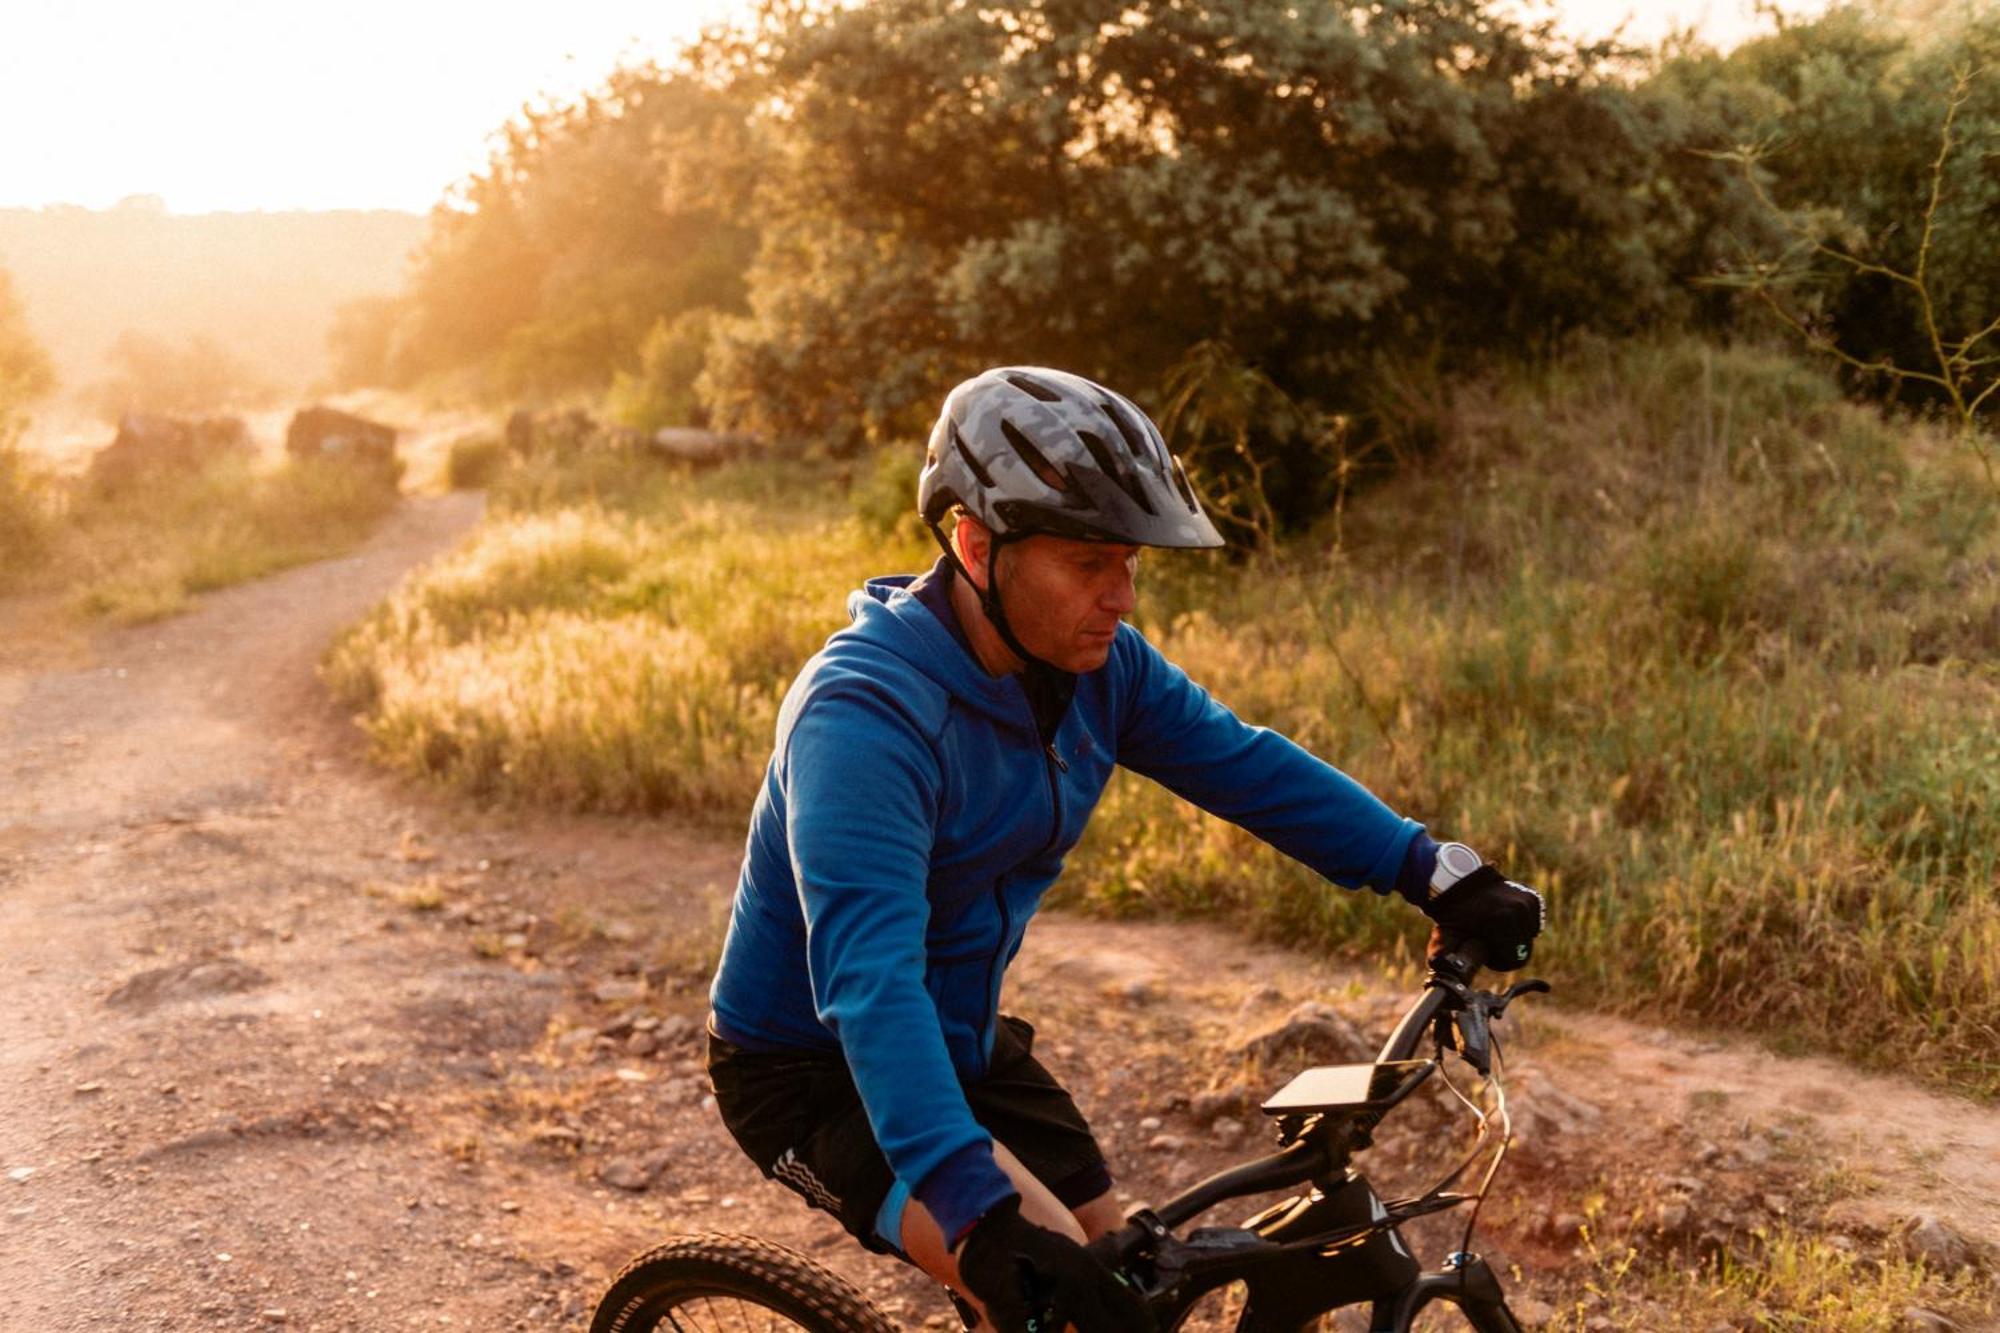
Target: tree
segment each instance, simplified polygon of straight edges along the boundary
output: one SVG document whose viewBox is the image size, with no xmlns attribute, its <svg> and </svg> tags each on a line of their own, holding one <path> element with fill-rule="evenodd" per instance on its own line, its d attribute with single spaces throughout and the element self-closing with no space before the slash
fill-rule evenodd
<svg viewBox="0 0 2000 1333">
<path fill-rule="evenodd" d="M 743 309 L 745 269 L 756 235 L 744 219 L 739 181 L 751 165 L 737 142 L 745 116 L 729 95 L 687 74 L 646 65 L 614 71 L 605 86 L 574 103 L 526 110 L 502 130 L 488 166 L 437 207 L 392 331 L 357 323 L 356 344 L 380 342 L 391 380 L 407 381 L 432 374 L 471 370 L 499 392 L 545 398 L 604 388 L 616 370 L 636 368 L 641 343 L 655 323 L 694 308 Z"/>
<path fill-rule="evenodd" d="M 1962 289 L 1949 280 L 1939 252 L 1947 184 L 1956 150 L 1962 147 L 1959 119 L 1972 98 L 1978 71 L 1963 67 L 1953 73 L 1921 211 L 1913 223 L 1914 257 L 1908 270 L 1868 257 L 1869 239 L 1833 209 L 1790 211 L 1778 208 L 1761 186 L 1757 151 L 1746 148 L 1732 155 L 1790 242 L 1779 254 L 1751 263 L 1721 281 L 1754 295 L 1780 322 L 1853 373 L 1902 388 L 1915 386 L 1946 403 L 1963 439 L 1976 453 L 1997 496 L 2000 482 L 1981 428 L 1980 413 L 2000 392 L 2000 300 L 1988 319 L 1980 307 L 1967 307 Z M 1869 359 L 1842 345 L 1815 298 L 1822 296 L 1830 268 L 1833 283 L 1856 278 L 1869 280 L 1890 298 L 1884 303 L 1907 308 L 1908 327 L 1869 330 L 1879 351 Z M 1894 348 L 1915 339 L 1921 349 L 1907 361 Z"/>
<path fill-rule="evenodd" d="M 10 274 L 0 268 L 0 449 L 10 448 L 25 425 L 25 410 L 35 401 L 47 395 L 55 386 L 55 375 L 48 355 L 29 328 L 24 310 L 15 293 Z"/>
<path fill-rule="evenodd" d="M 1953 340 L 1987 326 L 2000 307 L 2000 171 L 2000 12 L 1988 7 L 1951 22 L 1940 13 L 1921 25 L 1849 4 L 1718 57 L 1688 60 L 1663 73 L 1715 121 L 1721 158 L 1739 168 L 1758 205 L 1741 223 L 1738 247 L 1722 264 L 1726 286 L 1749 289 L 1819 346 L 1839 349 L 1851 383 L 1958 407 L 1970 404 L 1984 381 L 1965 380 L 1966 395 L 1949 385 Z M 1881 365 L 1923 369 L 1925 374 L 1882 376 Z"/>
<path fill-rule="evenodd" d="M 1656 185 L 1656 165 L 1681 122 L 1606 74 L 1607 51 L 1566 46 L 1549 28 L 1522 26 L 1475 0 L 1398 0 L 1366 6 L 1277 6 L 1258 0 L 1040 0 L 972 7 L 957 0 L 882 0 L 854 6 L 767 0 L 756 28 L 714 58 L 752 91 L 771 163 L 757 197 L 764 242 L 751 273 L 751 314 L 721 332 L 709 374 L 712 407 L 731 424 L 838 438 L 912 432 L 949 382 L 986 363 L 1043 360 L 1111 380 L 1157 403 L 1165 376 L 1197 343 L 1221 339 L 1285 395 L 1319 413 L 1358 405 L 1369 359 L 1386 348 L 1446 346 L 1476 353 L 1552 340 L 1578 324 L 1631 328 L 1670 310 L 1679 296 L 1672 263 L 1695 208 Z M 1695 161 L 1684 172 L 1710 190 L 1727 174 Z"/>
<path fill-rule="evenodd" d="M 54 389 L 55 378 L 49 358 L 27 325 L 25 313 L 14 292 L 11 276 L 0 268 L 0 590 L 24 576 L 42 553 L 48 527 L 44 485 L 19 448 L 19 439 L 27 423 L 27 407 Z"/>
<path fill-rule="evenodd" d="M 257 401 L 268 395 L 272 387 L 209 334 L 193 334 L 178 344 L 128 328 L 114 341 L 110 353 L 115 372 L 92 392 L 99 411 L 109 419 L 130 411 L 182 414 L 196 413 Z"/>
</svg>

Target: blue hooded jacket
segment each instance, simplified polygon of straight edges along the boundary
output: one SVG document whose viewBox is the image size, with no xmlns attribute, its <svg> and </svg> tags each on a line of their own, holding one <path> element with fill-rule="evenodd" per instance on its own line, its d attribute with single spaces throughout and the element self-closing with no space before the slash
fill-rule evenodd
<svg viewBox="0 0 2000 1333">
<path fill-rule="evenodd" d="M 834 635 L 793 682 L 779 713 L 775 749 L 751 818 L 747 849 L 711 1000 L 716 1033 L 748 1048 L 843 1051 L 876 1138 L 903 1191 L 923 1202 L 949 1238 L 1014 1192 L 959 1086 L 983 1077 L 993 1044 L 1003 972 L 1019 949 L 1027 923 L 1082 833 L 1116 763 L 1154 780 L 1209 812 L 1237 823 L 1337 883 L 1389 892 L 1420 829 L 1348 777 L 1275 732 L 1245 724 L 1161 656 L 1135 628 L 1121 624 L 1105 665 L 1078 677 L 1073 701 L 1045 749 L 1019 676 L 991 676 L 899 577 L 872 580 L 848 602 L 853 624 Z"/>
</svg>

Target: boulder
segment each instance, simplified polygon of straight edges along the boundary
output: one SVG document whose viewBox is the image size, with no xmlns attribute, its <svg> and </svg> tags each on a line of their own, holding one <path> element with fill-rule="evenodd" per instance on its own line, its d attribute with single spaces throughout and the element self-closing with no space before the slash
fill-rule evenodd
<svg viewBox="0 0 2000 1333">
<path fill-rule="evenodd" d="M 1902 1230 L 1903 1248 L 1908 1255 L 1921 1260 L 1930 1271 L 1949 1278 L 1977 1264 L 1978 1255 L 1974 1245 L 1954 1227 L 1931 1213 L 1918 1213 L 1904 1220 Z"/>
<path fill-rule="evenodd" d="M 539 412 L 518 408 L 509 417 L 504 431 L 509 452 L 522 456 L 547 453 L 560 457 L 574 455 L 604 444 L 605 432 L 589 413 L 580 408 Z"/>
<path fill-rule="evenodd" d="M 1325 1064 L 1373 1063 L 1376 1048 L 1349 1020 L 1332 1006 L 1317 1002 L 1307 1002 L 1296 1007 L 1281 1024 L 1249 1039 L 1237 1049 L 1240 1056 L 1266 1069 L 1283 1069 Z"/>
<path fill-rule="evenodd" d="M 118 492 L 144 479 L 170 472 L 194 472 L 218 460 L 231 457 L 249 459 L 255 451 L 242 418 L 231 416 L 184 418 L 165 415 L 128 412 L 121 417 L 115 439 L 93 457 L 89 472 L 91 484 L 102 492 Z"/>
<path fill-rule="evenodd" d="M 293 458 L 338 458 L 384 465 L 394 462 L 397 433 L 395 429 L 333 408 L 314 406 L 296 412 L 287 430 L 286 450 Z"/>
<path fill-rule="evenodd" d="M 715 465 L 743 455 L 748 449 L 748 437 L 697 428 L 671 427 L 654 431 L 646 445 L 652 453 L 664 459 L 701 466 Z"/>
</svg>

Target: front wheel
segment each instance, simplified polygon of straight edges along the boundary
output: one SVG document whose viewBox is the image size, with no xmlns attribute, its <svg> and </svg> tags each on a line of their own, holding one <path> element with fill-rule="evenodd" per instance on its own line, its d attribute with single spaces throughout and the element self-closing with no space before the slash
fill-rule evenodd
<svg viewBox="0 0 2000 1333">
<path fill-rule="evenodd" d="M 694 1235 L 671 1240 L 633 1259 L 617 1274 L 593 1317 L 589 1333 L 763 1333 L 768 1330 L 802 1330 L 806 1333 L 895 1333 L 891 1324 L 849 1283 L 792 1249 L 756 1238 L 736 1235 Z"/>
</svg>

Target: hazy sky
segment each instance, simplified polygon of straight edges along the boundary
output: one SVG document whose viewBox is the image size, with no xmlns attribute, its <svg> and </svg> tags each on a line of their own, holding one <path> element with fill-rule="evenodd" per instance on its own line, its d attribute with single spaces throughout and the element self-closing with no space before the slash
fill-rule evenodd
<svg viewBox="0 0 2000 1333">
<path fill-rule="evenodd" d="M 734 12 L 743 0 L 489 0 L 481 4 L 411 0 L 6 0 L 0 31 L 0 207 L 67 202 L 102 208 L 133 194 L 161 195 L 173 211 L 357 207 L 427 210 L 449 184 L 484 165 L 487 136 L 533 96 L 573 97 L 626 57 L 668 54 L 706 22 Z M 1636 41 L 1653 39 L 1678 22 L 1699 23 L 1710 38 L 1726 45 L 1754 28 L 1753 0 L 1667 0 L 1647 4 L 1626 30 Z M 1560 0 L 1560 8 L 1579 35 L 1601 35 L 1641 7 L 1628 0 Z"/>
</svg>

